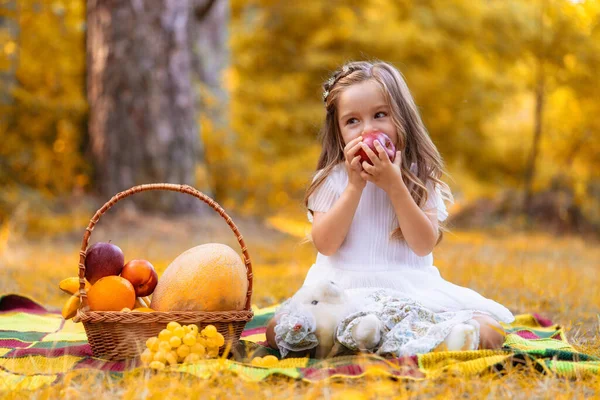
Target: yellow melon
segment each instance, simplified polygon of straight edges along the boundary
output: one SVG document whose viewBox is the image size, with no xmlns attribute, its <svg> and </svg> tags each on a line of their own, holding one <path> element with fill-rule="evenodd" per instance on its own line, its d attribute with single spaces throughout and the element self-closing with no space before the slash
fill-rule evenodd
<svg viewBox="0 0 600 400">
<path fill-rule="evenodd" d="M 209 243 L 192 248 L 179 255 L 166 269 L 160 278 L 153 294 L 150 308 L 157 311 L 222 311 L 243 310 L 245 305 L 248 283 L 245 265 L 238 253 L 227 245 L 215 243 Z"/>
</svg>

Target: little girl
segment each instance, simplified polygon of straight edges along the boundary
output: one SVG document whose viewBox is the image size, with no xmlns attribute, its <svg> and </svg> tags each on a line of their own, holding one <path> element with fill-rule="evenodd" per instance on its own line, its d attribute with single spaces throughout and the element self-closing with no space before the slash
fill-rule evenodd
<svg viewBox="0 0 600 400">
<path fill-rule="evenodd" d="M 352 62 L 342 66 L 324 85 L 323 97 L 327 114 L 321 133 L 322 149 L 315 177 L 307 192 L 305 201 L 312 226 L 312 238 L 319 255 L 303 283 L 309 285 L 328 279 L 345 289 L 371 287 L 390 288 L 400 291 L 435 312 L 466 310 L 477 311 L 475 319 L 480 325 L 480 348 L 499 348 L 503 344 L 504 332 L 498 321 L 511 322 L 515 318 L 508 309 L 470 289 L 458 286 L 443 279 L 433 263 L 432 250 L 442 237 L 440 225 L 448 216 L 443 199 L 453 200 L 448 186 L 440 180 L 443 168 L 442 158 L 428 135 L 407 85 L 398 70 L 384 62 Z M 384 132 L 394 142 L 397 152 L 393 163 L 379 142 L 375 141 L 376 153 L 362 142 L 362 135 L 374 131 Z M 275 348 L 274 327 L 279 319 L 277 315 L 267 326 L 267 340 Z M 372 164 L 360 161 L 359 149 L 364 149 Z"/>
</svg>

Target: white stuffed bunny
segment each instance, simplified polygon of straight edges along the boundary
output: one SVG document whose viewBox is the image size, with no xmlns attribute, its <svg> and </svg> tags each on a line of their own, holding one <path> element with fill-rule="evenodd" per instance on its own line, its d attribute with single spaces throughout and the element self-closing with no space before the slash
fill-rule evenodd
<svg viewBox="0 0 600 400">
<path fill-rule="evenodd" d="M 278 312 L 282 316 L 275 328 L 275 340 L 284 357 L 288 351 L 296 351 L 316 348 L 315 357 L 320 358 L 336 355 L 345 348 L 354 351 L 376 352 L 382 355 L 402 356 L 438 350 L 472 350 L 477 348 L 479 341 L 479 327 L 471 311 L 446 312 L 436 313 L 426 309 L 412 300 L 393 290 L 368 288 L 344 290 L 333 282 L 324 281 L 314 286 L 304 286 L 290 299 L 284 303 Z"/>
</svg>

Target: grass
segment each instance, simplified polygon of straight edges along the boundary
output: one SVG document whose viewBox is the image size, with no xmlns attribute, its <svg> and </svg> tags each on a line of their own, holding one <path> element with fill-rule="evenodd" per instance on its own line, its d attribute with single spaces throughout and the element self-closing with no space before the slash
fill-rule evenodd
<svg viewBox="0 0 600 400">
<path fill-rule="evenodd" d="M 444 278 L 454 283 L 471 288 L 505 305 L 515 313 L 537 312 L 563 325 L 571 342 L 580 350 L 600 356 L 600 334 L 598 308 L 600 301 L 598 265 L 600 248 L 597 243 L 574 237 L 557 238 L 541 233 L 480 232 L 450 232 L 434 252 L 435 262 Z M 120 381 L 111 380 L 105 373 L 74 374 L 63 382 L 35 393 L 20 391 L 4 394 L 5 398 L 52 398 L 57 397 L 76 398 L 93 396 L 97 398 L 177 398 L 264 397 L 353 399 L 411 397 L 451 398 L 465 396 L 527 398 L 566 398 L 591 397 L 600 386 L 600 377 L 569 380 L 542 375 L 526 365 L 469 379 L 450 375 L 436 380 L 418 381 L 397 381 L 374 375 L 358 379 L 312 384 L 277 377 L 258 383 L 245 382 L 226 372 L 205 380 L 167 373 L 131 375 Z M 82 231 L 32 240 L 5 231 L 0 248 L 0 266 L 3 278 L 0 282 L 0 293 L 14 292 L 30 296 L 51 308 L 60 308 L 67 298 L 56 286 L 62 278 L 76 274 L 82 232 Z M 282 218 L 273 218 L 266 222 L 234 218 L 249 248 L 255 274 L 253 303 L 261 307 L 288 298 L 299 287 L 315 256 L 312 246 L 299 240 L 307 226 Z M 127 259 L 146 258 L 161 272 L 176 255 L 188 248 L 201 243 L 220 242 L 237 247 L 235 237 L 220 218 L 207 217 L 194 221 L 118 215 L 104 218 L 93 233 L 91 241 L 111 240 L 123 249 Z"/>
</svg>

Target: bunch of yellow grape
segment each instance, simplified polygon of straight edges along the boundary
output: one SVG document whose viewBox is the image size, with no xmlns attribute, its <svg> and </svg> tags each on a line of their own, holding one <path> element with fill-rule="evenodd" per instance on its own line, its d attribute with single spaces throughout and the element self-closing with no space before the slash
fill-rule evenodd
<svg viewBox="0 0 600 400">
<path fill-rule="evenodd" d="M 168 365 L 175 365 L 179 363 L 193 363 L 198 361 L 203 358 L 213 358 L 218 356 L 219 348 L 224 345 L 224 338 L 213 325 L 208 325 L 199 333 L 198 326 L 194 324 L 183 326 L 173 320 L 159 333 L 158 337 L 151 337 L 146 342 L 146 348 L 140 357 L 143 363 L 153 369 L 160 370 L 164 369 Z"/>
<path fill-rule="evenodd" d="M 279 362 L 278 358 L 272 355 L 267 355 L 263 357 L 255 357 L 252 359 L 251 364 L 255 366 L 266 367 L 272 367 L 276 366 Z"/>
</svg>

